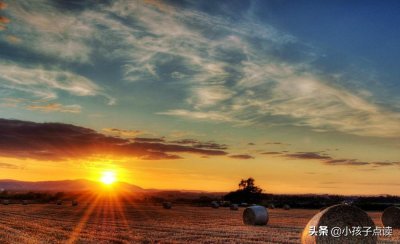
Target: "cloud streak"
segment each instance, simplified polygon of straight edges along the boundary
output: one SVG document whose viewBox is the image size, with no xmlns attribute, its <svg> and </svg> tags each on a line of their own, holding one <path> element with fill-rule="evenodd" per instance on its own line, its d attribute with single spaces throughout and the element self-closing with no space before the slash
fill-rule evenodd
<svg viewBox="0 0 400 244">
<path fill-rule="evenodd" d="M 48 103 L 50 104 L 40 105 L 30 105 L 26 106 L 26 109 L 31 110 L 37 110 L 43 112 L 54 112 L 73 113 L 80 113 L 82 108 L 78 105 L 64 105 L 57 103 Z"/>
<path fill-rule="evenodd" d="M 238 159 L 244 159 L 242 160 L 250 159 L 254 159 L 254 157 L 250 155 L 246 154 L 240 154 L 236 155 L 232 155 L 228 156 L 231 158 Z"/>
<path fill-rule="evenodd" d="M 227 154 L 225 151 L 193 146 L 188 146 L 166 143 L 162 140 L 146 140 L 143 137 L 138 140 L 132 140 L 118 137 L 108 136 L 87 128 L 67 124 L 55 123 L 37 123 L 25 121 L 0 119 L 0 155 L 9 157 L 22 158 L 30 158 L 44 160 L 65 160 L 89 157 L 95 155 L 110 155 L 139 158 L 147 160 L 176 159 L 182 158 L 181 154 L 189 153 L 207 156 L 218 156 Z"/>
<path fill-rule="evenodd" d="M 106 98 L 109 104 L 113 104 L 115 99 L 104 93 L 103 89 L 94 82 L 87 78 L 67 71 L 62 71 L 57 69 L 49 70 L 37 67 L 24 67 L 14 64 L 0 62 L 0 81 L 2 81 L 1 87 L 30 94 L 38 98 L 45 99 L 54 99 L 58 97 L 58 92 L 66 92 L 75 96 L 102 96 Z"/>
<path fill-rule="evenodd" d="M 303 160 L 317 160 L 326 165 L 335 166 L 371 166 L 375 168 L 381 167 L 396 166 L 400 166 L 400 162 L 388 161 L 378 162 L 374 162 L 362 161 L 355 159 L 338 159 L 331 156 L 325 153 L 317 152 L 306 152 L 288 153 L 268 152 L 264 152 L 261 154 L 270 155 L 268 154 L 274 155 L 276 154 L 286 158 L 292 159 Z"/>
</svg>

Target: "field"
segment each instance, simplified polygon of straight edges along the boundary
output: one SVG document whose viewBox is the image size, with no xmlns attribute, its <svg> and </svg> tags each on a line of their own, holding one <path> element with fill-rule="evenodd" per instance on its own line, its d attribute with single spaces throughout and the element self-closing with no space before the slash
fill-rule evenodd
<svg viewBox="0 0 400 244">
<path fill-rule="evenodd" d="M 302 230 L 310 218 L 315 214 L 318 210 L 300 210 L 294 209 L 287 211 L 280 209 L 270 210 L 270 218 L 268 226 L 246 226 L 242 224 L 242 208 L 238 211 L 232 211 L 227 208 L 212 209 L 207 207 L 175 206 L 170 210 L 163 210 L 160 205 L 149 204 L 121 203 L 117 201 L 98 201 L 91 204 L 82 203 L 73 208 L 69 202 L 59 206 L 55 204 L 38 204 L 24 205 L 18 204 L 0 205 L 0 243 L 299 243 Z M 393 236 L 385 239 L 380 239 L 378 243 L 400 243 L 400 230 L 394 230 Z M 370 215 L 378 226 L 382 226 L 379 212 L 369 212 Z"/>
</svg>

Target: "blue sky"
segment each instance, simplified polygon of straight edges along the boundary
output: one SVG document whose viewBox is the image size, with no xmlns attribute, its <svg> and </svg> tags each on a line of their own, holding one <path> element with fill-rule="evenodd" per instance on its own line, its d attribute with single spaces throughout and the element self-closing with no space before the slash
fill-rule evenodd
<svg viewBox="0 0 400 244">
<path fill-rule="evenodd" d="M 262 165 L 264 160 L 281 165 L 293 160 L 319 162 L 321 168 L 349 167 L 350 172 L 382 170 L 387 179 L 385 184 L 391 183 L 391 172 L 399 167 L 400 127 L 399 71 L 397 67 L 400 54 L 398 2 L 348 1 L 323 2 L 319 1 L 146 1 L 61 1 L 43 0 L 34 1 L 6 1 L 1 5 L 0 58 L 0 117 L 27 121 L 68 123 L 92 129 L 107 134 L 111 128 L 126 131 L 140 131 L 141 136 L 183 139 L 187 137 L 229 145 L 230 155 L 248 155 L 256 165 Z M 218 161 L 228 164 L 247 157 L 228 157 Z M 332 181 L 339 182 L 341 176 L 333 175 Z M 225 189 L 227 180 L 221 180 L 221 189 Z M 173 168 L 179 171 L 181 163 L 176 163 Z M 199 177 L 210 172 L 202 170 Z M 245 166 L 239 163 L 238 172 Z"/>
</svg>

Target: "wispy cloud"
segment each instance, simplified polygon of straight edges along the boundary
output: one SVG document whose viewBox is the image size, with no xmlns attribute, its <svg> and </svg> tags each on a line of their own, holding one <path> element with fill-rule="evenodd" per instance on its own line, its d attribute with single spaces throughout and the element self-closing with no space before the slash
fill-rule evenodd
<svg viewBox="0 0 400 244">
<path fill-rule="evenodd" d="M 7 6 L 7 4 L 3 2 L 0 2 L 0 10 L 5 9 Z"/>
<path fill-rule="evenodd" d="M 0 16 L 0 23 L 2 24 L 6 24 L 10 22 L 10 19 L 6 17 L 2 16 Z"/>
<path fill-rule="evenodd" d="M 321 159 L 319 160 L 331 159 L 331 157 L 324 154 L 323 156 L 321 153 L 313 152 L 300 152 L 298 153 L 290 154 L 286 154 L 285 156 L 290 158 L 301 159 Z"/>
<path fill-rule="evenodd" d="M 38 67 L 25 67 L 15 64 L 0 62 L 0 79 L 2 83 L 0 86 L 8 89 L 21 91 L 42 99 L 54 99 L 58 97 L 58 91 L 65 91 L 72 95 L 79 96 L 95 96 L 99 95 L 107 98 L 109 104 L 114 103 L 114 99 L 105 93 L 102 88 L 97 85 L 96 83 L 85 77 L 66 71 L 56 69 L 52 70 L 45 69 Z"/>
<path fill-rule="evenodd" d="M 21 46 L 27 49 L 35 52 L 41 55 L 46 55 L 52 57 L 59 58 L 63 61 L 84 63 L 89 62 L 92 48 L 88 42 L 93 33 L 90 24 L 86 23 L 85 19 L 79 18 L 71 12 L 59 10 L 54 1 L 38 0 L 33 5 L 31 1 L 12 1 L 8 7 L 7 12 L 13 20 L 9 27 L 11 29 L 18 32 L 18 36 L 22 41 Z"/>
<path fill-rule="evenodd" d="M 17 165 L 8 163 L 4 163 L 0 162 L 0 168 L 7 169 L 19 169 L 21 168 Z"/>
<path fill-rule="evenodd" d="M 275 152 L 265 152 L 261 154 L 277 154 L 284 157 L 291 159 L 306 160 L 317 160 L 326 165 L 335 166 L 369 166 L 375 168 L 381 167 L 396 166 L 400 166 L 400 162 L 390 161 L 374 162 L 366 161 L 362 161 L 355 159 L 335 158 L 332 156 L 322 152 L 306 152 L 288 153 L 279 152 L 281 153 Z"/>
<path fill-rule="evenodd" d="M 41 105 L 30 105 L 26 106 L 26 109 L 31 110 L 36 110 L 44 112 L 55 112 L 74 113 L 80 113 L 82 108 L 81 107 L 80 105 L 64 105 L 57 103 L 47 103 L 49 104 Z"/>
<path fill-rule="evenodd" d="M 239 159 L 254 159 L 254 157 L 250 155 L 246 154 L 240 154 L 236 155 L 229 155 L 230 158 Z"/>
<path fill-rule="evenodd" d="M 210 111 L 206 112 L 194 111 L 179 109 L 175 109 L 177 110 L 171 110 L 164 112 L 159 112 L 156 114 L 165 115 L 169 115 L 180 116 L 192 119 L 199 120 L 208 120 L 224 122 L 232 122 L 236 119 L 229 117 L 229 115 L 222 114 L 216 111 Z"/>
<path fill-rule="evenodd" d="M 110 135 L 124 137 L 128 138 L 132 138 L 144 133 L 143 131 L 137 130 L 127 130 L 115 128 L 106 128 L 102 129 L 103 132 Z"/>
</svg>

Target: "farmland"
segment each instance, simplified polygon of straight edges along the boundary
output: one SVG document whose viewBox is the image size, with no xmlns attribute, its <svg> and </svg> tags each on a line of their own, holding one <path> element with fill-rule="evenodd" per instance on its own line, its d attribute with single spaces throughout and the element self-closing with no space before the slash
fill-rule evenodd
<svg viewBox="0 0 400 244">
<path fill-rule="evenodd" d="M 131 203 L 102 199 L 104 200 L 95 200 L 91 203 L 81 201 L 78 206 L 72 207 L 69 202 L 62 205 L 50 204 L 36 204 L 24 205 L 18 204 L 0 205 L 0 243 L 153 243 L 157 242 L 168 243 L 299 243 L 302 230 L 308 221 L 318 210 L 302 210 L 294 209 L 290 210 L 274 209 L 270 210 L 270 218 L 267 226 L 245 226 L 242 222 L 242 208 L 237 211 L 232 211 L 227 208 L 212 209 L 207 207 L 175 206 L 170 210 L 164 210 L 161 205 Z M 379 239 L 379 243 L 400 243 L 400 230 L 394 230 L 393 236 L 385 239 Z M 368 212 L 378 226 L 382 226 L 380 219 L 380 212 Z"/>
</svg>

